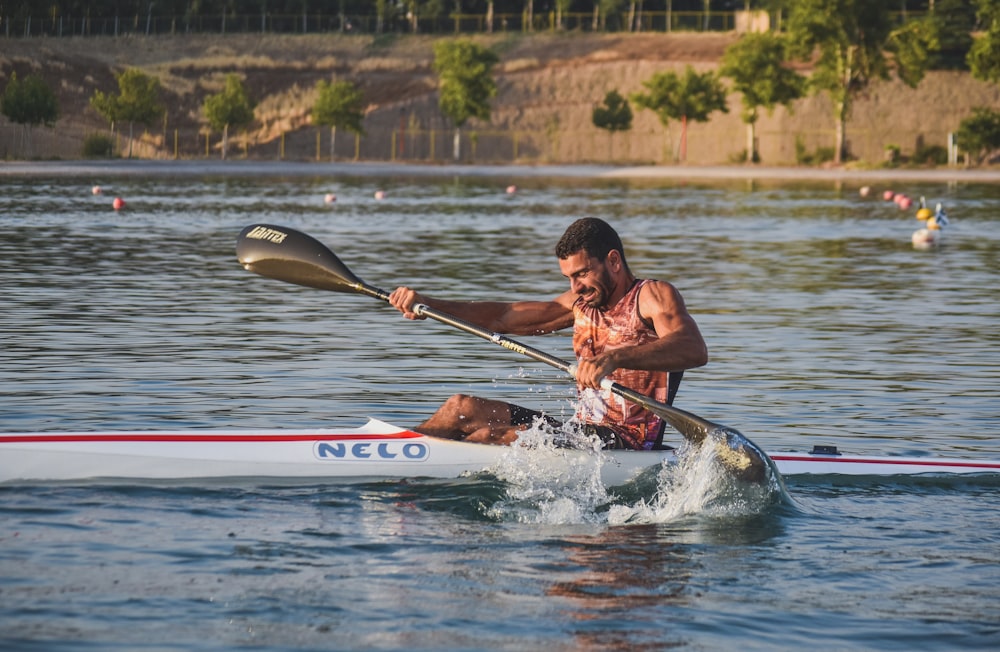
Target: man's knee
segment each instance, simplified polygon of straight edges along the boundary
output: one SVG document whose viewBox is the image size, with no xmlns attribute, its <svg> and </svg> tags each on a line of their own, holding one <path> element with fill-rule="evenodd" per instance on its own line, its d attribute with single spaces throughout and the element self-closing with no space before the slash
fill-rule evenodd
<svg viewBox="0 0 1000 652">
<path fill-rule="evenodd" d="M 477 402 L 475 397 L 463 394 L 456 394 L 449 397 L 442 406 L 450 413 L 462 415 L 468 415 L 475 411 Z"/>
<path fill-rule="evenodd" d="M 455 394 L 448 398 L 442 406 L 444 411 L 451 415 L 466 419 L 483 420 L 492 423 L 508 424 L 510 420 L 509 409 L 508 405 L 503 402 L 485 399 L 465 394 Z"/>
</svg>

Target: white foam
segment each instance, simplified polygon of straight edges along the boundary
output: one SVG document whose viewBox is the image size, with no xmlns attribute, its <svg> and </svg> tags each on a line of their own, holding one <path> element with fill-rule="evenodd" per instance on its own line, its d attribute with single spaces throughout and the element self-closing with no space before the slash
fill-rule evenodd
<svg viewBox="0 0 1000 652">
<path fill-rule="evenodd" d="M 747 516 L 765 512 L 782 499 L 783 492 L 779 482 L 773 479 L 762 485 L 739 481 L 722 467 L 714 446 L 684 447 L 678 451 L 679 462 L 674 465 L 664 465 L 657 474 L 652 492 L 646 497 L 627 499 L 609 492 L 601 480 L 601 466 L 609 460 L 601 451 L 599 438 L 582 435 L 570 422 L 559 430 L 537 423 L 523 433 L 491 471 L 507 484 L 506 498 L 495 503 L 488 510 L 489 516 L 498 520 L 556 525 L 605 523 L 612 525 L 639 523 L 665 523 L 696 515 L 715 517 Z M 596 451 L 593 456 L 569 456 L 565 447 L 557 447 L 556 442 Z"/>
</svg>

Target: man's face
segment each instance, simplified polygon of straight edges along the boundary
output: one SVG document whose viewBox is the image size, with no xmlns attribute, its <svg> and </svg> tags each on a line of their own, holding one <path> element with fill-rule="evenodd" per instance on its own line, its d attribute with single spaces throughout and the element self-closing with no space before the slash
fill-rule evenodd
<svg viewBox="0 0 1000 652">
<path fill-rule="evenodd" d="M 594 308 L 604 308 L 614 288 L 613 279 L 606 261 L 591 257 L 584 251 L 580 251 L 571 255 L 567 258 L 558 260 L 561 272 L 569 280 L 572 291 L 584 299 L 585 303 Z"/>
</svg>

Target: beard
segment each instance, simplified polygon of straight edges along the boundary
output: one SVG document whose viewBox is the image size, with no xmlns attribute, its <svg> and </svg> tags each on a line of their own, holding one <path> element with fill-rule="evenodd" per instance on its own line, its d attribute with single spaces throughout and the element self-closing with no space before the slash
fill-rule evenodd
<svg viewBox="0 0 1000 652">
<path fill-rule="evenodd" d="M 606 307 L 607 298 L 611 295 L 611 278 L 606 269 L 602 269 L 600 274 L 593 281 L 584 291 L 578 293 L 578 295 L 588 306 L 596 309 L 600 309 Z"/>
</svg>

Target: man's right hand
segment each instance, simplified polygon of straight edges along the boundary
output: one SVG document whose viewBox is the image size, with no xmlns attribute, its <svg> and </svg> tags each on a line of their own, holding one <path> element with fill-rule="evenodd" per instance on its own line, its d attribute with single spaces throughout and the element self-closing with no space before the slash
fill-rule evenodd
<svg viewBox="0 0 1000 652">
<path fill-rule="evenodd" d="M 425 317 L 418 315 L 413 311 L 413 307 L 418 304 L 423 304 L 427 302 L 420 294 L 410 288 L 401 286 L 392 291 L 389 297 L 389 303 L 398 310 L 408 319 L 424 319 Z"/>
</svg>

